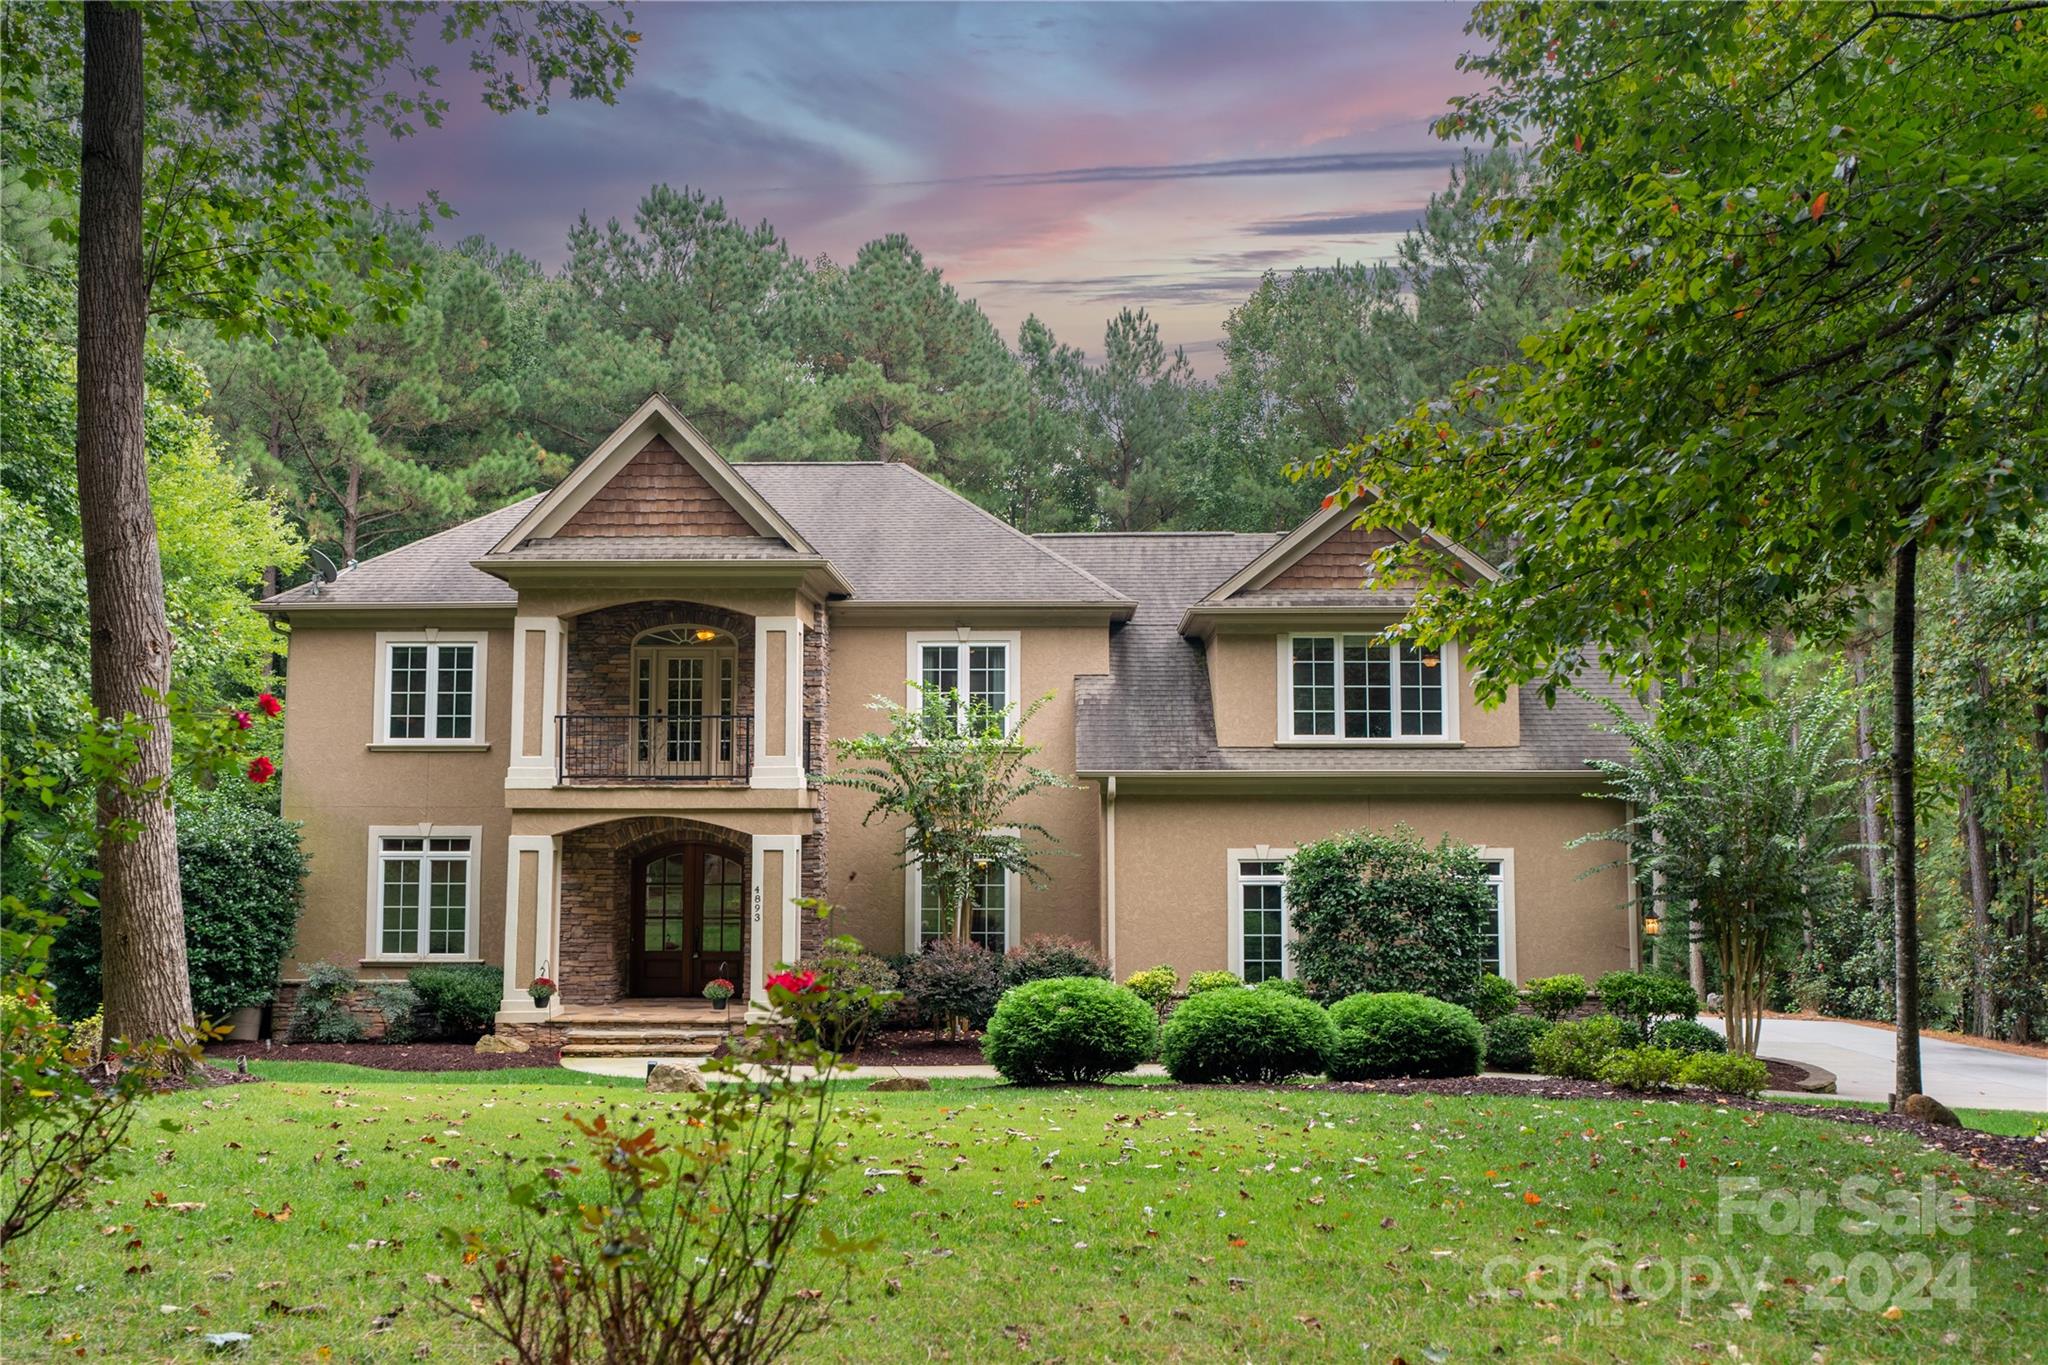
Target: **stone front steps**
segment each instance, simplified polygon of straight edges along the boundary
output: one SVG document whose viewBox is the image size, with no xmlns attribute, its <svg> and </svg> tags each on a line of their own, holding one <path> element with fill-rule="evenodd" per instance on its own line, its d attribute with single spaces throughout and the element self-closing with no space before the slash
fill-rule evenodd
<svg viewBox="0 0 2048 1365">
<path fill-rule="evenodd" d="M 732 1010 L 721 1016 L 706 1010 L 649 1010 L 642 1014 L 609 1006 L 600 1017 L 578 1019 L 573 1012 L 558 1021 L 566 1033 L 561 1055 L 566 1058 L 703 1057 L 715 1051 L 720 1043 L 744 1026 L 744 1010 Z"/>
</svg>

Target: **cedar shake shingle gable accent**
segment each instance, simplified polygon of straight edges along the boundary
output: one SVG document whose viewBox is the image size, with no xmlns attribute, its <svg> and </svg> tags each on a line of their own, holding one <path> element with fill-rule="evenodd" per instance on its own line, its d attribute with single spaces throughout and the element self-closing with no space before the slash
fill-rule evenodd
<svg viewBox="0 0 2048 1365">
<path fill-rule="evenodd" d="M 1261 591 L 1316 590 L 1362 590 L 1367 558 L 1380 549 L 1400 542 L 1400 537 L 1385 528 L 1363 529 L 1346 525 L 1332 534 L 1264 584 Z"/>
<path fill-rule="evenodd" d="M 577 510 L 555 533 L 557 538 L 614 537 L 753 537 L 753 527 L 668 441 L 658 435 L 636 454 Z"/>
</svg>

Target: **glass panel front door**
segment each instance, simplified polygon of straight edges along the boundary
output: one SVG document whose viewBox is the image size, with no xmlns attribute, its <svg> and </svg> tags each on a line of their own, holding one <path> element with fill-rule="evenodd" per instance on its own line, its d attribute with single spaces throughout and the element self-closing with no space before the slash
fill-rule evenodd
<svg viewBox="0 0 2048 1365">
<path fill-rule="evenodd" d="M 702 649 L 642 649 L 635 658 L 633 760 L 639 775 L 658 777 L 710 776 L 717 764 L 729 764 L 732 756 L 731 708 L 735 657 L 728 651 Z"/>
<path fill-rule="evenodd" d="M 633 992 L 641 996 L 696 997 L 708 980 L 723 977 L 744 994 L 745 871 L 741 856 L 707 845 L 685 844 L 641 860 L 635 875 L 632 934 Z"/>
</svg>

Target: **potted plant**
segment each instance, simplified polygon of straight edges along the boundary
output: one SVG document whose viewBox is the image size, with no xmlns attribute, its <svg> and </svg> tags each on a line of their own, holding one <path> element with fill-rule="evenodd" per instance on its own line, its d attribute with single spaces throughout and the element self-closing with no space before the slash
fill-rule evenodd
<svg viewBox="0 0 2048 1365">
<path fill-rule="evenodd" d="M 556 986 L 549 977 L 537 976 L 529 984 L 527 991 L 536 1008 L 545 1008 L 550 1000 L 556 992 Z"/>
<path fill-rule="evenodd" d="M 713 979 L 704 986 L 702 994 L 712 1005 L 715 1010 L 726 1011 L 727 1003 L 734 993 L 734 987 L 731 981 L 721 977 Z"/>
</svg>

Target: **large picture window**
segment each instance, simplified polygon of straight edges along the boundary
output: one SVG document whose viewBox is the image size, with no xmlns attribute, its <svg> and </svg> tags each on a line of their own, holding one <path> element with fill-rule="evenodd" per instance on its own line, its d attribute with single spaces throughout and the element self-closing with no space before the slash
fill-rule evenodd
<svg viewBox="0 0 2048 1365">
<path fill-rule="evenodd" d="M 971 896 L 965 937 L 997 953 L 1006 952 L 1013 942 L 1018 908 L 1018 875 L 995 866 L 981 868 Z M 906 867 L 907 918 L 905 942 L 915 952 L 947 933 L 947 908 L 941 904 L 936 886 L 925 878 L 919 865 L 914 861 Z"/>
<path fill-rule="evenodd" d="M 396 958 L 433 957 L 472 958 L 476 888 L 473 835 L 380 833 L 375 838 L 373 957 Z"/>
<path fill-rule="evenodd" d="M 1286 877 L 1286 858 L 1291 850 L 1260 849 L 1231 852 L 1230 967 L 1248 984 L 1291 975 Z"/>
<path fill-rule="evenodd" d="M 1298 635 L 1288 637 L 1286 712 L 1289 722 L 1288 738 L 1355 741 L 1447 738 L 1446 675 L 1449 670 L 1443 653 L 1366 634 Z"/>
<path fill-rule="evenodd" d="M 429 636 L 407 637 L 379 636 L 380 676 L 378 742 L 394 744 L 469 744 L 481 742 L 484 642 L 477 636 L 452 637 L 436 632 Z"/>
<path fill-rule="evenodd" d="M 958 701 L 952 722 L 961 727 L 1002 716 L 1005 727 L 1014 722 L 1007 718 L 1017 699 L 1016 644 L 1014 636 L 980 638 L 970 635 L 965 638 L 913 638 L 911 646 L 911 676 L 919 686 L 913 704 L 933 705 L 946 693 L 958 694 Z"/>
</svg>

